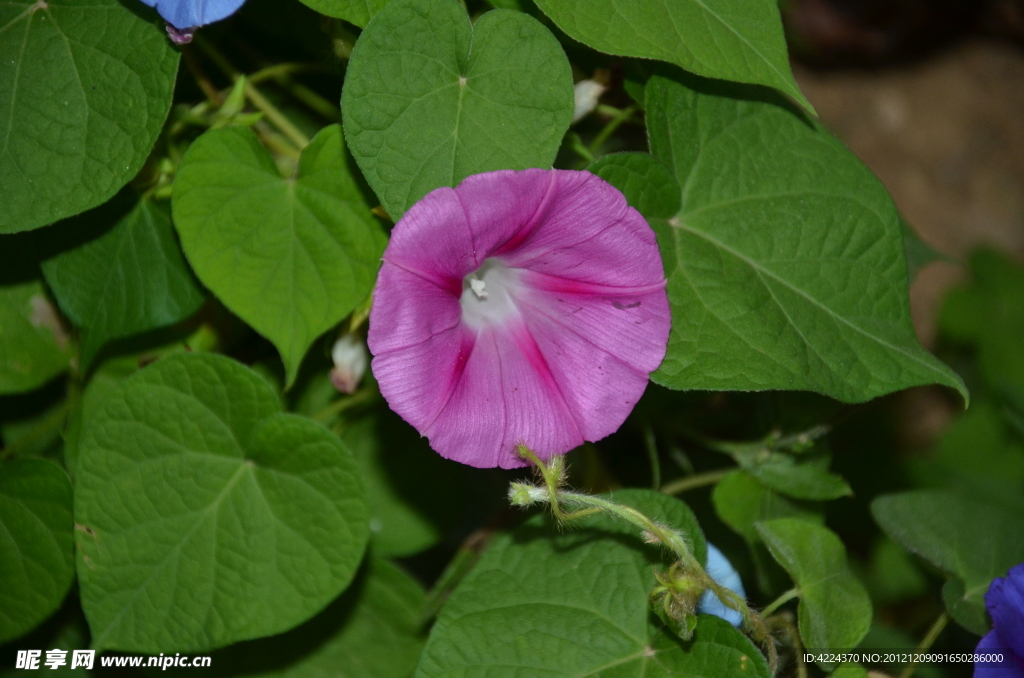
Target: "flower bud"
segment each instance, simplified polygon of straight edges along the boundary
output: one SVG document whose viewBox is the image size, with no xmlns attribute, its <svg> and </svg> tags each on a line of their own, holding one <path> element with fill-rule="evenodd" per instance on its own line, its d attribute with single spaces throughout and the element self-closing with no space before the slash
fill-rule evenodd
<svg viewBox="0 0 1024 678">
<path fill-rule="evenodd" d="M 338 338 L 332 349 L 332 358 L 334 366 L 330 373 L 331 382 L 340 393 L 353 394 L 359 386 L 368 365 L 368 353 L 364 344 L 356 335 L 346 334 Z"/>
<path fill-rule="evenodd" d="M 576 83 L 574 87 L 574 100 L 575 106 L 572 122 L 575 123 L 588 115 L 596 108 L 599 98 L 607 88 L 607 86 L 595 80 L 588 79 Z"/>
</svg>

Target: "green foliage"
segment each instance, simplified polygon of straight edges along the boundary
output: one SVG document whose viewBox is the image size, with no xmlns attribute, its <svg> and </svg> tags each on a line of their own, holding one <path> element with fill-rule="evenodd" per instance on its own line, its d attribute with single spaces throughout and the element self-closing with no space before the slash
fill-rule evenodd
<svg viewBox="0 0 1024 678">
<path fill-rule="evenodd" d="M 989 250 L 979 250 L 971 256 L 970 265 L 973 282 L 954 291 L 947 298 L 940 316 L 940 328 L 948 338 L 976 348 L 978 365 L 985 380 L 1002 396 L 1009 399 L 1019 412 L 1024 412 L 1024 353 L 1021 349 L 1021 338 L 1024 334 L 1024 269 L 1000 253 Z"/>
<path fill-rule="evenodd" d="M 497 537 L 445 606 L 430 635 L 416 676 L 420 678 L 454 674 L 498 678 L 549 672 L 567 676 L 586 676 L 614 670 L 616 676 L 733 675 L 739 670 L 765 678 L 769 675 L 763 657 L 745 637 L 722 620 L 701 615 L 692 644 L 681 645 L 637 600 L 644 600 L 656 583 L 652 566 L 665 566 L 661 553 L 649 546 L 643 546 L 635 527 L 604 516 L 588 519 L 580 529 L 558 534 L 545 516 L 535 516 L 511 534 Z M 701 563 L 706 557 L 703 537 L 693 515 L 684 504 L 667 496 L 644 490 L 626 490 L 613 493 L 614 500 L 638 509 L 662 523 L 682 530 L 688 536 Z"/>
<path fill-rule="evenodd" d="M 408 678 L 414 670 L 424 642 L 420 629 L 420 615 L 424 601 L 423 588 L 399 568 L 382 559 L 370 557 L 351 587 L 317 616 L 292 631 L 272 638 L 241 643 L 214 654 L 211 664 L 218 676 L 246 676 L 266 678 L 316 678 L 333 674 L 350 678 Z"/>
<path fill-rule="evenodd" d="M 309 7 L 327 16 L 345 20 L 361 28 L 366 27 L 372 17 L 380 11 L 391 0 L 301 0 Z"/>
<path fill-rule="evenodd" d="M 351 582 L 368 537 L 365 497 L 351 454 L 334 435 L 306 419 L 281 412 L 277 396 L 259 376 L 227 358 L 208 354 L 173 354 L 132 376 L 105 398 L 98 412 L 84 425 L 76 476 L 75 513 L 79 579 L 83 604 L 97 648 L 143 652 L 198 651 L 287 630 L 316 613 Z"/>
<path fill-rule="evenodd" d="M 848 402 L 858 402 L 917 384 L 940 383 L 967 393 L 958 376 L 918 345 L 909 314 L 906 267 L 898 215 L 882 184 L 828 132 L 757 93 L 690 79 L 675 80 L 656 75 L 646 86 L 649 137 L 653 154 L 671 168 L 681 187 L 682 209 L 670 219 L 647 217 L 658 235 L 666 270 L 673 322 L 667 357 L 653 379 L 676 389 L 811 390 Z"/>
<path fill-rule="evenodd" d="M 55 463 L 39 459 L 0 460 L 0 582 L 0 643 L 19 637 L 44 620 L 61 604 L 74 578 L 74 560 L 72 526 L 72 488 L 64 471 Z"/>
<path fill-rule="evenodd" d="M 194 313 L 203 302 L 204 296 L 181 253 L 166 204 L 126 194 L 123 200 L 116 200 L 40 233 L 40 240 L 73 244 L 42 263 L 43 273 L 62 310 L 80 330 L 82 366 L 87 366 L 104 343 L 175 323 Z"/>
<path fill-rule="evenodd" d="M 758 523 L 757 528 L 774 558 L 792 576 L 800 601 L 798 611 L 800 635 L 805 647 L 825 651 L 841 651 L 856 647 L 871 626 L 872 606 L 866 590 L 848 568 L 845 549 L 840 539 L 825 527 L 792 517 Z"/>
<path fill-rule="evenodd" d="M 170 107 L 179 56 L 169 43 L 161 25 L 142 19 L 131 7 L 116 0 L 18 0 L 0 5 L 0 93 L 0 129 L 6 130 L 0 149 L 0 183 L 4 188 L 4 199 L 0 201 L 0 233 L 12 233 L 37 228 L 96 206 L 111 197 L 138 172 L 158 136 Z"/>
<path fill-rule="evenodd" d="M 942 594 L 951 614 L 967 628 L 979 633 L 987 631 L 984 610 L 984 594 L 995 576 L 1004 576 L 1009 568 L 1024 561 L 1024 540 L 1020 539 L 1021 516 L 996 506 L 963 497 L 950 491 L 923 490 L 882 496 L 874 500 L 871 506 L 873 517 L 893 540 L 941 570 L 950 580 Z"/>
<path fill-rule="evenodd" d="M 464 508 L 467 488 L 461 477 L 459 465 L 437 456 L 414 430 L 388 409 L 355 421 L 341 436 L 356 458 L 366 490 L 374 554 L 385 557 L 401 557 L 418 553 L 438 543 L 445 531 L 453 525 Z M 425 484 L 425 478 L 433 479 Z"/>
<path fill-rule="evenodd" d="M 471 24 L 458 0 L 396 0 L 387 5 L 361 35 L 352 54 L 342 98 L 346 139 L 366 178 L 390 216 L 397 221 L 412 204 L 437 187 L 458 185 L 465 177 L 480 172 L 503 169 L 550 168 L 573 113 L 573 92 L 570 65 L 557 41 L 543 25 L 525 14 L 508 10 L 493 10 Z M 414 77 L 407 71 L 409 63 L 417 63 Z"/>
<path fill-rule="evenodd" d="M 801 93 L 791 73 L 777 0 L 750 0 L 740 3 L 730 0 L 654 0 L 638 3 L 603 0 L 536 0 L 539 8 L 570 36 L 600 51 L 611 54 L 667 61 L 698 75 L 712 78 L 769 86 L 781 90 L 810 110 L 810 104 Z"/>
<path fill-rule="evenodd" d="M 717 514 L 727 525 L 751 543 L 762 541 L 755 525 L 759 522 L 782 518 L 799 518 L 819 523 L 823 521 L 823 517 L 805 506 L 792 501 L 759 483 L 756 478 L 744 471 L 731 471 L 715 487 L 712 497 Z"/>
<path fill-rule="evenodd" d="M 185 253 L 200 279 L 225 305 L 276 345 L 285 364 L 289 385 L 294 379 L 304 355 L 314 340 L 356 307 L 371 290 L 385 239 L 350 171 L 339 126 L 330 126 L 321 131 L 303 152 L 296 178 L 281 178 L 270 155 L 248 129 L 224 128 L 207 132 L 189 148 L 174 183 L 173 214 Z"/>
<path fill-rule="evenodd" d="M 0 394 L 20 393 L 37 388 L 67 369 L 69 364 L 67 342 L 56 313 L 41 284 L 35 281 L 0 286 Z"/>
</svg>

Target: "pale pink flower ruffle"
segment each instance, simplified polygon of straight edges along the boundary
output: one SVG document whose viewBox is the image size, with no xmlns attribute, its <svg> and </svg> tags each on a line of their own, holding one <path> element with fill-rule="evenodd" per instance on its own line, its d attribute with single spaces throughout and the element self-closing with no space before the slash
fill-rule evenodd
<svg viewBox="0 0 1024 678">
<path fill-rule="evenodd" d="M 534 169 L 483 173 L 466 178 L 456 189 L 438 188 L 414 205 L 394 228 L 375 291 L 368 338 L 373 372 L 390 407 L 421 432 L 440 455 L 477 467 L 516 467 L 524 465 L 514 448 L 522 442 L 544 459 L 616 432 L 644 392 L 651 372 L 661 365 L 671 324 L 663 267 L 653 231 L 616 188 L 588 172 Z"/>
</svg>

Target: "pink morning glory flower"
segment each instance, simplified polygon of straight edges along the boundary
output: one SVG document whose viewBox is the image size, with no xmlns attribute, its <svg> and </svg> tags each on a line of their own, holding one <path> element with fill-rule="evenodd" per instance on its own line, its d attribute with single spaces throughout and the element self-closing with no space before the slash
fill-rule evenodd
<svg viewBox="0 0 1024 678">
<path fill-rule="evenodd" d="M 616 431 L 646 389 L 649 377 L 664 359 L 670 323 L 663 267 L 653 230 L 617 189 L 589 172 L 532 169 L 521 171 L 497 171 L 470 176 L 456 188 L 437 188 L 415 204 L 395 226 L 376 285 L 368 338 L 374 374 L 390 407 L 416 428 L 442 456 L 478 467 L 523 467 L 514 447 L 522 442 L 544 460 Z"/>
</svg>

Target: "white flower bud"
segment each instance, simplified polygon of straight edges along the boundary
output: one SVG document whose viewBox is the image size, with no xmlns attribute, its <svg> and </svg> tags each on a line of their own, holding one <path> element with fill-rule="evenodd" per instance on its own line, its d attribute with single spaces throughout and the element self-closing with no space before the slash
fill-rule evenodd
<svg viewBox="0 0 1024 678">
<path fill-rule="evenodd" d="M 607 88 L 607 86 L 595 80 L 587 79 L 576 83 L 574 87 L 574 97 L 575 107 L 572 122 L 575 123 L 592 112 L 596 108 L 599 98 Z"/>
<path fill-rule="evenodd" d="M 359 386 L 368 365 L 368 352 L 363 342 L 355 334 L 345 334 L 336 341 L 332 349 L 332 358 L 334 366 L 330 373 L 331 382 L 340 393 L 353 394 Z"/>
</svg>

